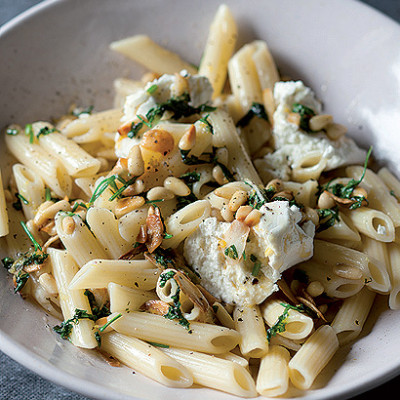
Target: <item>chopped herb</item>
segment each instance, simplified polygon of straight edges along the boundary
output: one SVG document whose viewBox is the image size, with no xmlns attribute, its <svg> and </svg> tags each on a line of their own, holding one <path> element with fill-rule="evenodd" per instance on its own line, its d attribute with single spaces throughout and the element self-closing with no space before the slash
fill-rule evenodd
<svg viewBox="0 0 400 400">
<path fill-rule="evenodd" d="M 36 136 L 37 136 L 38 139 L 41 136 L 45 136 L 52 133 L 56 132 L 60 132 L 55 128 L 49 128 L 48 126 L 44 126 L 46 127 L 41 128 Z"/>
<path fill-rule="evenodd" d="M 359 180 L 352 179 L 345 185 L 338 183 L 332 184 L 332 181 L 328 182 L 326 185 L 320 186 L 318 192 L 319 194 L 326 190 L 331 192 L 334 195 L 341 198 L 348 199 L 352 200 L 353 202 L 349 209 L 352 210 L 356 209 L 362 206 L 368 200 L 363 196 L 353 196 L 353 192 L 356 187 L 361 183 L 365 176 L 368 164 L 369 159 L 372 152 L 372 145 L 368 151 L 364 164 L 363 171 L 361 176 Z"/>
<path fill-rule="evenodd" d="M 211 134 L 214 134 L 214 129 L 212 125 L 209 121 L 208 119 L 209 115 L 208 113 L 206 116 L 199 119 L 199 121 L 203 122 L 207 127 Z"/>
<path fill-rule="evenodd" d="M 86 310 L 76 309 L 75 308 L 75 313 L 73 317 L 65 321 L 64 321 L 59 325 L 54 326 L 53 329 L 55 332 L 61 335 L 62 339 L 66 340 L 69 339 L 71 333 L 73 328 L 73 325 L 77 325 L 78 324 L 80 319 L 89 319 L 95 322 L 96 318 L 93 314 L 89 314 Z"/>
<path fill-rule="evenodd" d="M 107 322 L 107 323 L 103 325 L 103 326 L 99 328 L 99 332 L 102 332 L 109 326 L 114 322 L 121 317 L 122 317 L 122 314 L 120 313 L 118 314 L 108 321 Z"/>
<path fill-rule="evenodd" d="M 151 85 L 147 90 L 147 93 L 151 94 L 150 95 L 154 93 L 156 90 L 157 92 L 158 86 L 157 84 L 155 84 Z"/>
<path fill-rule="evenodd" d="M 164 235 L 164 239 L 169 239 L 173 237 L 173 235 L 165 232 Z"/>
<path fill-rule="evenodd" d="M 237 122 L 236 126 L 240 127 L 244 127 L 248 125 L 253 118 L 253 117 L 257 117 L 258 118 L 263 119 L 268 122 L 269 122 L 268 116 L 263 105 L 259 103 L 255 102 L 253 102 L 251 107 L 247 113 Z"/>
<path fill-rule="evenodd" d="M 16 276 L 15 281 L 15 285 L 14 292 L 17 293 L 21 291 L 24 287 L 28 280 L 30 276 L 28 273 L 23 273 L 20 271 Z"/>
<path fill-rule="evenodd" d="M 252 276 L 257 277 L 260 271 L 262 265 L 261 264 L 261 263 L 254 254 L 251 254 L 250 256 L 250 260 L 254 263 L 252 271 Z"/>
<path fill-rule="evenodd" d="M 192 191 L 188 196 L 178 196 L 176 197 L 177 201 L 177 210 L 179 210 L 192 203 L 198 200 L 198 199 L 194 194 Z"/>
<path fill-rule="evenodd" d="M 163 348 L 168 348 L 171 346 L 167 345 L 154 342 L 152 342 L 148 341 L 147 343 L 151 344 L 153 346 Z"/>
<path fill-rule="evenodd" d="M 101 348 L 101 336 L 99 332 L 100 331 L 96 331 L 94 334 L 94 336 L 97 342 L 99 348 L 100 346 Z"/>
<path fill-rule="evenodd" d="M 167 268 L 175 267 L 174 255 L 171 249 L 163 249 L 159 247 L 152 253 L 155 258 L 156 262 L 156 263 L 160 264 L 162 267 Z"/>
<path fill-rule="evenodd" d="M 160 288 L 163 288 L 167 282 L 168 280 L 172 279 L 175 275 L 175 271 L 167 271 L 169 272 L 164 272 L 160 274 L 160 278 L 159 283 Z"/>
<path fill-rule="evenodd" d="M 399 199 L 393 190 L 390 190 L 390 195 L 396 198 L 397 201 L 399 201 Z"/>
<path fill-rule="evenodd" d="M 127 136 L 132 139 L 132 138 L 136 137 L 139 132 L 142 128 L 143 126 L 143 122 L 137 122 L 139 123 L 132 122 L 130 131 L 128 132 Z"/>
<path fill-rule="evenodd" d="M 292 112 L 300 114 L 300 128 L 304 131 L 308 133 L 312 133 L 315 132 L 310 129 L 309 122 L 312 117 L 316 115 L 316 114 L 312 109 L 308 107 L 298 103 L 294 103 L 292 107 Z"/>
<path fill-rule="evenodd" d="M 32 234 L 27 227 L 25 223 L 26 222 L 21 221 L 20 223 L 26 233 L 33 244 L 36 251 L 38 250 L 42 251 L 42 247 L 40 245 L 33 236 Z"/>
<path fill-rule="evenodd" d="M 109 199 L 110 202 L 114 200 L 116 198 L 120 196 L 126 188 L 134 183 L 137 179 L 137 177 L 134 177 L 124 183 L 122 187 L 115 192 Z"/>
<path fill-rule="evenodd" d="M 29 135 L 29 142 L 32 144 L 34 140 L 34 133 L 33 129 L 32 124 L 26 124 L 25 127 L 25 133 L 28 137 Z"/>
<path fill-rule="evenodd" d="M 15 128 L 7 128 L 6 130 L 6 134 L 9 135 L 14 136 L 19 134 L 19 130 Z"/>
<path fill-rule="evenodd" d="M 13 259 L 10 257 L 6 257 L 1 260 L 3 264 L 4 268 L 6 268 L 8 271 L 14 263 L 14 259 Z"/>
<path fill-rule="evenodd" d="M 24 203 L 22 204 L 28 205 L 29 203 L 29 201 L 24 197 L 20 194 L 18 193 L 16 193 L 16 197 L 21 201 Z"/>
<path fill-rule="evenodd" d="M 320 223 L 316 230 L 318 232 L 324 231 L 334 225 L 336 221 L 340 221 L 339 217 L 339 213 L 338 206 L 336 206 L 330 209 L 317 209 L 317 213 L 318 213 L 320 219 Z"/>
<path fill-rule="evenodd" d="M 118 189 L 115 182 L 116 176 L 117 175 L 113 175 L 107 178 L 106 178 L 102 181 L 99 184 L 95 189 L 89 201 L 89 204 L 93 204 L 110 185 L 114 190 L 118 190 Z"/>
<path fill-rule="evenodd" d="M 88 209 L 87 205 L 85 203 L 81 202 L 76 202 L 73 207 L 71 211 L 72 213 L 76 213 L 74 212 L 80 207 L 85 208 L 83 209 Z"/>
<path fill-rule="evenodd" d="M 101 308 L 97 305 L 94 294 L 89 290 L 87 288 L 84 293 L 84 295 L 88 298 L 92 313 L 95 317 L 96 320 L 101 318 L 104 317 L 108 317 L 111 313 L 107 305 L 103 305 Z"/>
<path fill-rule="evenodd" d="M 182 179 L 188 185 L 192 185 L 200 180 L 201 176 L 201 174 L 195 171 L 194 171 L 183 174 L 178 178 Z"/>
<path fill-rule="evenodd" d="M 309 279 L 308 275 L 304 270 L 300 269 L 295 269 L 293 275 L 293 280 L 296 280 L 302 283 L 307 284 L 309 283 Z"/>
<path fill-rule="evenodd" d="M 75 108 L 71 113 L 73 116 L 78 117 L 82 114 L 91 114 L 94 108 L 94 106 L 88 106 L 87 108 L 83 109 L 79 108 Z"/>
<path fill-rule="evenodd" d="M 235 260 L 239 259 L 238 258 L 238 253 L 236 248 L 235 245 L 231 245 L 230 247 L 226 248 L 224 252 L 225 256 L 229 257 Z"/>
</svg>

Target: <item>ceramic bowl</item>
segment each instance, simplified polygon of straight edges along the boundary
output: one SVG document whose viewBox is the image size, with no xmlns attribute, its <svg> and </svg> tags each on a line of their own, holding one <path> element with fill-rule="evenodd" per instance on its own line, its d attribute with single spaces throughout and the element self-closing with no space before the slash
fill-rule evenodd
<svg viewBox="0 0 400 400">
<path fill-rule="evenodd" d="M 116 77 L 139 77 L 145 71 L 136 64 L 109 50 L 108 43 L 134 34 L 145 33 L 195 65 L 199 62 L 209 26 L 218 5 L 216 1 L 154 0 L 143 1 L 121 0 L 67 0 L 61 1 L 45 1 L 0 28 L 0 127 L 15 122 L 22 124 L 40 119 L 47 119 L 63 114 L 73 102 L 81 106 L 94 105 L 98 111 L 111 107 L 113 94 L 112 83 Z M 236 19 L 240 33 L 239 46 L 254 39 L 266 40 L 281 72 L 312 87 L 323 101 L 326 112 L 333 114 L 336 120 L 348 126 L 350 135 L 363 147 L 373 144 L 375 157 L 400 175 L 400 54 L 398 50 L 399 25 L 363 4 L 348 0 L 323 1 L 319 0 L 233 0 L 228 3 Z M 5 270 L 0 270 L 0 349 L 20 363 L 46 378 L 90 397 L 109 400 L 156 399 L 233 399 L 230 395 L 201 388 L 182 390 L 166 388 L 126 368 L 111 368 L 94 352 L 81 350 L 60 339 L 51 329 L 57 322 L 36 306 L 13 294 L 12 283 Z M 400 312 L 387 310 L 387 299 L 381 298 L 378 302 L 361 338 L 353 344 L 342 348 L 317 380 L 312 390 L 299 394 L 304 399 L 344 398 L 369 389 L 398 374 L 400 370 Z M 2 153 L 0 161 L 5 172 L 7 160 Z M 3 137 L 0 148 L 4 152 Z"/>
</svg>

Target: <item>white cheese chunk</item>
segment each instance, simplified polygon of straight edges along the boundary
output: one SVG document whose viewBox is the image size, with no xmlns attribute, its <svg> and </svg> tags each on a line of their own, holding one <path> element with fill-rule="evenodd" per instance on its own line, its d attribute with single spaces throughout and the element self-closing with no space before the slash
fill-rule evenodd
<svg viewBox="0 0 400 400">
<path fill-rule="evenodd" d="M 193 107 L 198 107 L 202 104 L 210 103 L 213 91 L 211 84 L 206 77 L 198 75 L 190 75 L 187 71 L 182 70 L 179 75 L 172 75 L 164 74 L 159 78 L 147 84 L 144 89 L 140 89 L 126 98 L 123 109 L 124 113 L 121 122 L 124 123 L 137 119 L 137 115 L 144 117 L 150 110 L 157 107 L 157 105 L 167 101 L 182 89 L 182 77 L 186 82 L 186 91 L 190 99 L 188 104 Z M 115 138 L 115 150 L 117 157 L 126 158 L 132 147 L 140 142 L 140 138 L 131 138 L 123 137 L 117 132 Z M 148 90 L 153 87 L 156 88 L 149 93 Z"/>
<path fill-rule="evenodd" d="M 276 110 L 274 114 L 274 120 L 273 135 L 276 151 L 263 157 L 266 162 L 258 164 L 260 170 L 266 168 L 273 176 L 286 178 L 286 172 L 287 166 L 292 167 L 303 156 L 313 151 L 319 151 L 326 160 L 326 171 L 347 165 L 363 163 L 366 156 L 366 152 L 358 147 L 353 140 L 346 136 L 341 137 L 337 140 L 330 140 L 324 132 L 310 134 L 303 131 L 293 122 L 288 121 L 288 115 L 291 111 L 294 103 L 299 103 L 310 108 L 317 114 L 321 113 L 321 103 L 316 99 L 312 90 L 304 85 L 302 81 L 289 81 L 285 82 L 277 82 L 274 88 L 274 97 L 276 106 Z M 270 169 L 269 165 L 276 166 Z M 284 170 L 281 174 L 280 170 Z"/>
<path fill-rule="evenodd" d="M 263 214 L 258 224 L 251 228 L 244 253 L 239 255 L 237 260 L 225 255 L 223 236 L 231 224 L 226 222 L 220 222 L 215 218 L 211 217 L 205 220 L 193 234 L 186 239 L 184 246 L 184 254 L 188 262 L 201 277 L 203 286 L 215 296 L 226 302 L 242 305 L 247 304 L 259 304 L 278 289 L 276 282 L 281 276 L 282 272 L 294 265 L 310 258 L 313 252 L 314 224 L 308 224 L 302 228 L 298 224 L 301 218 L 301 214 L 298 208 L 294 206 L 290 207 L 288 201 L 278 201 L 265 204 L 260 210 Z M 261 264 L 260 271 L 256 276 L 252 276 L 255 260 Z"/>
</svg>

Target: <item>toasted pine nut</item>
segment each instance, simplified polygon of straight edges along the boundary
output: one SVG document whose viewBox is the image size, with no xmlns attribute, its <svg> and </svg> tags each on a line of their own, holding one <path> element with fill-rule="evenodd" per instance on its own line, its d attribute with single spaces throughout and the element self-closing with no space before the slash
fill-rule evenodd
<svg viewBox="0 0 400 400">
<path fill-rule="evenodd" d="M 147 199 L 151 201 L 164 199 L 162 200 L 169 200 L 174 198 L 175 196 L 173 192 L 166 188 L 161 186 L 157 186 L 150 189 L 147 194 Z"/>
<path fill-rule="evenodd" d="M 221 215 L 223 219 L 227 222 L 232 222 L 234 220 L 234 216 L 232 211 L 230 211 L 228 207 L 225 204 L 221 209 Z"/>
<path fill-rule="evenodd" d="M 75 222 L 72 216 L 66 216 L 62 221 L 62 225 L 63 231 L 68 235 L 72 235 L 75 230 Z"/>
<path fill-rule="evenodd" d="M 213 168 L 212 173 L 212 175 L 216 182 L 221 185 L 228 183 L 228 179 L 225 176 L 223 172 L 221 167 L 218 165 L 217 165 Z"/>
<path fill-rule="evenodd" d="M 243 222 L 247 225 L 251 227 L 259 223 L 262 214 L 259 210 L 253 209 L 248 215 Z"/>
<path fill-rule="evenodd" d="M 332 123 L 326 126 L 326 133 L 329 139 L 333 140 L 337 140 L 347 133 L 347 128 L 343 125 L 336 123 Z"/>
<path fill-rule="evenodd" d="M 263 158 L 264 156 L 273 152 L 273 150 L 271 147 L 267 146 L 263 146 L 252 155 L 252 156 L 254 159 Z"/>
<path fill-rule="evenodd" d="M 127 168 L 128 172 L 134 176 L 141 176 L 144 172 L 144 163 L 140 147 L 139 145 L 134 145 L 131 149 L 128 156 L 127 163 Z"/>
<path fill-rule="evenodd" d="M 317 225 L 319 222 L 319 218 L 318 214 L 316 210 L 310 207 L 305 207 L 304 212 L 305 210 L 305 215 L 307 220 L 309 220 L 315 225 Z"/>
<path fill-rule="evenodd" d="M 164 187 L 169 190 L 173 192 L 175 195 L 180 196 L 188 196 L 191 192 L 190 188 L 181 180 L 175 177 L 167 177 L 164 182 Z"/>
<path fill-rule="evenodd" d="M 196 129 L 193 123 L 181 138 L 178 144 L 178 148 L 185 151 L 191 150 L 194 146 L 196 142 Z"/>
<path fill-rule="evenodd" d="M 39 276 L 38 280 L 39 282 L 46 291 L 48 293 L 51 295 L 55 295 L 58 294 L 58 290 L 56 282 L 54 277 L 49 273 L 44 273 Z"/>
<path fill-rule="evenodd" d="M 141 147 L 154 152 L 157 152 L 165 156 L 173 150 L 174 146 L 174 138 L 167 130 L 154 128 L 144 133 L 141 143 Z"/>
<path fill-rule="evenodd" d="M 143 197 L 139 196 L 133 196 L 131 197 L 126 197 L 119 200 L 118 201 L 115 208 L 115 214 L 117 218 L 119 218 L 128 213 L 134 210 L 139 208 L 145 204 L 145 200 Z"/>
<path fill-rule="evenodd" d="M 356 187 L 353 191 L 352 193 L 352 197 L 355 196 L 365 197 L 367 200 L 368 195 L 366 190 L 364 188 L 360 187 Z"/>
<path fill-rule="evenodd" d="M 253 207 L 249 206 L 240 206 L 237 211 L 235 217 L 238 220 L 242 222 L 244 222 L 246 218 L 250 213 L 253 209 Z"/>
<path fill-rule="evenodd" d="M 40 205 L 34 218 L 34 223 L 39 227 L 43 225 L 48 219 L 52 219 L 59 211 L 71 211 L 71 206 L 67 200 L 61 200 L 55 203 L 51 201 L 46 201 Z"/>
<path fill-rule="evenodd" d="M 267 184 L 266 189 L 270 189 L 272 188 L 276 191 L 274 192 L 279 192 L 283 190 L 283 182 L 279 179 L 273 179 Z"/>
<path fill-rule="evenodd" d="M 236 212 L 239 208 L 241 206 L 245 204 L 248 198 L 248 195 L 246 191 L 242 190 L 237 190 L 233 195 L 229 201 L 228 206 L 228 207 L 232 212 Z"/>
<path fill-rule="evenodd" d="M 189 91 L 188 86 L 188 81 L 183 76 L 178 73 L 175 73 L 174 76 L 175 76 L 175 80 L 173 84 L 171 86 L 171 97 L 176 97 L 180 96 L 184 93 Z"/>
<path fill-rule="evenodd" d="M 333 272 L 338 276 L 342 278 L 354 280 L 357 280 L 362 278 L 362 271 L 354 266 L 342 264 L 338 264 L 333 267 Z"/>
<path fill-rule="evenodd" d="M 321 209 L 329 209 L 335 206 L 335 202 L 329 194 L 325 191 L 324 191 L 320 196 L 318 200 L 318 208 Z"/>
<path fill-rule="evenodd" d="M 293 113 L 289 113 L 287 117 L 287 121 L 298 126 L 300 126 L 301 117 L 299 113 L 297 113 L 291 112 Z"/>
<path fill-rule="evenodd" d="M 324 288 L 320 281 L 313 281 L 309 283 L 306 290 L 309 295 L 313 297 L 315 297 L 319 296 L 324 292 Z"/>
<path fill-rule="evenodd" d="M 326 114 L 320 114 L 314 116 L 310 118 L 309 122 L 309 126 L 312 131 L 319 131 L 325 128 L 325 127 L 333 122 L 333 118 L 332 115 Z"/>
<path fill-rule="evenodd" d="M 294 197 L 292 192 L 288 191 L 281 191 L 277 193 L 273 196 L 273 199 L 277 197 L 281 197 L 286 199 L 290 201 L 291 199 L 292 201 Z"/>
</svg>

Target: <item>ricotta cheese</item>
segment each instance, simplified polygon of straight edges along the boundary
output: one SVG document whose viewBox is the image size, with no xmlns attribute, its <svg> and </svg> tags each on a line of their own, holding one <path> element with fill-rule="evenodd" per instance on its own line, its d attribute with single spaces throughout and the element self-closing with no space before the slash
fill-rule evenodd
<svg viewBox="0 0 400 400">
<path fill-rule="evenodd" d="M 223 244 L 224 233 L 228 230 L 230 223 L 226 222 L 220 222 L 215 218 L 211 217 L 206 219 L 193 234 L 186 239 L 184 246 L 184 254 L 187 261 L 202 278 L 202 285 L 215 296 L 226 302 L 240 305 L 261 303 L 279 288 L 275 283 L 281 276 L 282 272 L 294 265 L 312 257 L 313 249 L 314 226 L 310 221 L 300 228 L 301 213 L 296 206 L 290 207 L 288 201 L 276 201 L 264 205 L 259 209 L 263 214 L 258 224 L 251 228 L 246 245 L 244 253 L 235 260 L 225 255 Z M 256 261 L 262 266 L 256 276 L 251 275 Z"/>
<path fill-rule="evenodd" d="M 310 108 L 317 114 L 321 113 L 321 104 L 316 98 L 312 90 L 304 85 L 302 81 L 290 81 L 286 82 L 277 82 L 274 88 L 274 96 L 276 107 L 274 118 L 273 136 L 276 152 L 264 156 L 264 162 L 258 162 L 258 168 L 261 172 L 264 167 L 274 176 L 287 179 L 287 166 L 291 167 L 306 154 L 318 150 L 327 161 L 325 169 L 327 171 L 343 166 L 351 164 L 363 163 L 366 156 L 366 152 L 358 147 L 353 140 L 345 136 L 337 140 L 331 140 L 322 132 L 309 134 L 304 132 L 294 123 L 288 121 L 288 116 L 294 103 L 299 103 Z"/>
<path fill-rule="evenodd" d="M 211 102 L 213 90 L 209 81 L 206 77 L 198 75 L 190 75 L 186 70 L 182 70 L 179 74 L 172 75 L 164 74 L 159 78 L 147 84 L 144 89 L 139 90 L 131 95 L 127 96 L 123 109 L 124 114 L 120 122 L 125 123 L 135 120 L 138 115 L 144 116 L 153 108 L 157 107 L 158 104 L 165 102 L 172 97 L 176 96 L 176 93 L 181 93 L 183 86 L 185 92 L 189 94 L 190 100 L 188 104 L 193 107 L 198 107 L 202 104 Z M 137 145 L 140 141 L 140 137 L 132 138 L 123 137 L 117 132 L 115 138 L 115 150 L 117 157 L 126 158 L 133 146 Z M 153 90 L 147 91 L 152 87 L 156 88 Z"/>
</svg>

